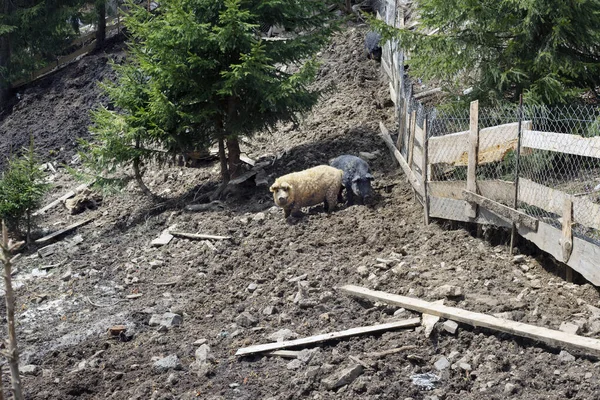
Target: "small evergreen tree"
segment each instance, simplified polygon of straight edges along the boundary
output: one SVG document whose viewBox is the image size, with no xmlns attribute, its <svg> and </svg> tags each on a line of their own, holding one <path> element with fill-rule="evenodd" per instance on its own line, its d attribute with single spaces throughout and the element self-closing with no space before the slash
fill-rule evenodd
<svg viewBox="0 0 600 400">
<path fill-rule="evenodd" d="M 131 36 L 129 60 L 125 65 L 116 66 L 118 82 L 104 86 L 117 110 L 101 107 L 93 113 L 95 142 L 86 144 L 85 162 L 97 171 L 112 172 L 124 166 L 132 166 L 143 190 L 148 193 L 141 181 L 140 165 L 145 161 L 162 158 L 177 152 L 205 149 L 218 142 L 223 182 L 241 173 L 240 152 L 238 138 L 275 125 L 278 121 L 296 121 L 299 115 L 310 110 L 317 102 L 323 91 L 308 87 L 316 75 L 318 65 L 312 57 L 326 42 L 334 27 L 332 17 L 322 0 L 164 0 L 155 13 L 130 3 L 131 13 L 123 20 Z M 276 25 L 295 35 L 287 40 L 265 40 L 261 36 L 260 25 Z M 288 72 L 285 66 L 300 65 L 296 72 Z"/>
<path fill-rule="evenodd" d="M 465 100 L 476 98 L 489 103 L 495 103 L 507 100 L 515 102 L 522 93 L 525 101 L 531 104 L 553 104 L 566 102 L 573 99 L 586 90 L 596 91 L 600 83 L 600 2 L 596 0 L 489 0 L 480 1 L 459 0 L 419 0 L 414 3 L 417 8 L 421 25 L 424 29 L 416 32 L 388 27 L 379 21 L 373 22 L 386 38 L 398 38 L 401 47 L 411 52 L 410 72 L 413 76 L 431 80 L 441 80 L 451 92 L 458 87 L 472 86 L 473 90 Z M 424 34 L 435 30 L 433 35 Z"/>
<path fill-rule="evenodd" d="M 40 169 L 38 161 L 34 150 L 33 138 L 31 138 L 29 148 L 24 150 L 24 154 L 20 157 L 13 156 L 9 161 L 7 170 L 0 177 L 0 219 L 4 219 L 10 224 L 12 229 L 16 229 L 24 223 L 25 223 L 27 242 L 30 242 L 31 222 L 32 212 L 41 205 L 40 203 L 49 187 L 48 183 L 43 182 L 44 174 Z"/>
</svg>

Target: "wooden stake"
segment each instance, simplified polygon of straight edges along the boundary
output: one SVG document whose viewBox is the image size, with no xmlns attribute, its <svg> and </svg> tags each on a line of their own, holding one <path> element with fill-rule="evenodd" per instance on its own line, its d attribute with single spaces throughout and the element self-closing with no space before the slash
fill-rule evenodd
<svg viewBox="0 0 600 400">
<path fill-rule="evenodd" d="M 478 100 L 471 102 L 470 109 L 470 120 L 469 143 L 468 163 L 467 180 L 467 190 L 473 193 L 477 193 L 477 184 L 476 173 L 478 156 L 479 138 L 478 115 Z M 471 203 L 465 207 L 465 213 L 468 218 L 476 218 L 477 214 L 477 204 Z"/>
<path fill-rule="evenodd" d="M 358 297 L 383 302 L 419 312 L 438 316 L 478 327 L 482 327 L 532 339 L 543 342 L 549 345 L 559 347 L 568 347 L 579 350 L 597 357 L 600 356 L 600 340 L 527 324 L 453 307 L 436 304 L 422 300 L 368 289 L 352 285 L 347 285 L 338 289 L 347 294 Z"/>
</svg>

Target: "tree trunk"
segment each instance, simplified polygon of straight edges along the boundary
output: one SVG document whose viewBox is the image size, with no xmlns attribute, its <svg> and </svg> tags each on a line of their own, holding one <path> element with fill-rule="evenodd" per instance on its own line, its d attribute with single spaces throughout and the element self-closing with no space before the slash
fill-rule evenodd
<svg viewBox="0 0 600 400">
<path fill-rule="evenodd" d="M 103 47 L 106 36 L 106 0 L 96 0 L 96 9 L 98 17 L 97 29 L 96 34 L 96 49 L 99 49 Z"/>
<path fill-rule="evenodd" d="M 228 162 L 225 150 L 225 145 L 224 140 L 221 136 L 218 141 L 219 152 L 219 156 L 221 171 L 222 180 L 225 185 L 230 181 L 230 175 L 228 167 Z"/>
<path fill-rule="evenodd" d="M 0 110 L 4 108 L 10 98 L 11 86 L 7 72 L 10 62 L 10 36 L 8 33 L 0 36 Z M 11 0 L 1 0 L 0 12 L 6 16 L 8 16 L 11 12 Z"/>
<path fill-rule="evenodd" d="M 233 138 L 231 139 L 227 139 L 228 159 L 228 166 L 229 170 L 230 178 L 233 179 L 241 175 L 243 171 L 242 169 L 240 157 L 241 153 L 239 142 L 237 138 Z"/>
<path fill-rule="evenodd" d="M 2 257 L 0 258 L 4 266 L 5 296 L 8 331 L 8 361 L 11 377 L 13 392 L 13 398 L 16 400 L 23 400 L 19 370 L 19 355 L 17 345 L 15 325 L 15 306 L 14 293 L 12 288 L 11 275 L 11 256 L 12 250 L 10 247 L 6 226 L 2 222 L 2 232 L 1 245 Z"/>
</svg>

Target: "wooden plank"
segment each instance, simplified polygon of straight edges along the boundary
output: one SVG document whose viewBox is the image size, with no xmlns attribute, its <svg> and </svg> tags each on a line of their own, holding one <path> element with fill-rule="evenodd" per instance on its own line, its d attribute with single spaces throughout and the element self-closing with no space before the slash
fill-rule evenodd
<svg viewBox="0 0 600 400">
<path fill-rule="evenodd" d="M 571 197 L 562 191 L 545 186 L 524 178 L 519 178 L 519 201 L 520 201 L 558 215 L 562 215 L 566 197 Z M 573 207 L 573 222 L 595 229 L 600 230 L 600 204 L 597 204 L 584 197 L 572 197 Z"/>
<path fill-rule="evenodd" d="M 583 277 L 596 286 L 600 286 L 600 247 L 594 244 L 573 236 L 573 246 L 571 256 L 566 264 L 583 276 Z M 560 244 L 562 237 L 562 231 L 546 223 L 539 221 L 537 233 L 524 227 L 518 227 L 519 234 L 526 239 L 529 240 L 542 250 L 548 253 L 558 260 L 562 259 L 562 249 Z"/>
<path fill-rule="evenodd" d="M 40 215 L 53 208 L 59 204 L 72 197 L 84 190 L 90 186 L 87 184 L 82 184 L 73 190 L 66 193 L 62 196 L 32 214 L 34 216 Z"/>
<path fill-rule="evenodd" d="M 410 118 L 409 131 L 408 143 L 407 154 L 407 162 L 408 166 L 412 169 L 413 162 L 414 148 L 414 142 L 416 122 L 416 110 L 412 110 Z"/>
<path fill-rule="evenodd" d="M 289 348 L 309 345 L 326 341 L 340 339 L 359 335 L 377 333 L 396 329 L 416 327 L 420 325 L 420 318 L 413 318 L 405 320 L 371 326 L 352 328 L 347 330 L 317 335 L 299 339 L 285 341 L 252 346 L 238 349 L 235 355 L 239 356 Z"/>
<path fill-rule="evenodd" d="M 497 180 L 480 180 L 477 184 L 480 194 L 485 197 L 505 204 L 512 204 L 514 195 L 514 183 L 512 182 Z M 430 196 L 460 200 L 466 200 L 462 192 L 466 187 L 466 181 L 461 180 L 459 181 L 428 181 L 428 192 Z"/>
<path fill-rule="evenodd" d="M 564 203 L 562 219 L 562 237 L 561 241 L 562 255 L 562 261 L 566 263 L 569 259 L 571 254 L 573 245 L 572 224 L 572 216 L 573 204 L 570 196 L 566 196 Z"/>
<path fill-rule="evenodd" d="M 430 217 L 466 222 L 474 222 L 479 224 L 492 225 L 503 227 L 511 227 L 511 222 L 497 215 L 486 209 L 481 209 L 476 218 L 470 218 L 464 214 L 464 207 L 468 204 L 466 201 L 447 198 L 438 198 L 430 195 L 429 198 L 429 211 Z"/>
<path fill-rule="evenodd" d="M 533 230 L 537 229 L 538 220 L 526 214 L 497 202 L 479 195 L 468 190 L 464 190 L 463 194 L 468 202 L 476 204 L 489 210 L 510 220 L 518 225 L 521 225 Z"/>
<path fill-rule="evenodd" d="M 478 165 L 492 162 L 502 161 L 508 152 L 516 149 L 518 138 L 518 123 L 510 123 L 482 129 L 481 128 L 479 135 Z M 462 166 L 468 165 L 468 141 L 469 131 L 464 131 L 443 136 L 430 138 L 430 163 L 434 164 L 439 163 L 446 163 L 451 165 Z M 523 124 L 524 129 L 531 126 L 531 121 L 524 121 Z"/>
<path fill-rule="evenodd" d="M 88 218 L 68 226 L 65 228 L 46 236 L 35 241 L 35 243 L 41 244 L 46 243 L 56 238 L 73 230 L 90 222 L 95 218 L 93 217 L 89 217 L 91 218 Z"/>
<path fill-rule="evenodd" d="M 428 175 L 427 148 L 428 144 L 427 137 L 427 118 L 425 118 L 423 125 L 423 136 L 422 141 L 423 149 L 422 160 L 420 165 L 422 174 L 422 184 L 424 191 L 423 199 L 424 213 L 424 224 L 429 226 L 429 199 L 427 187 Z"/>
<path fill-rule="evenodd" d="M 469 143 L 468 161 L 467 180 L 467 191 L 477 194 L 477 183 L 476 172 L 478 157 L 479 137 L 478 114 L 478 100 L 471 102 L 470 107 L 470 120 Z M 474 202 L 465 207 L 465 214 L 470 217 L 475 217 L 477 214 L 477 203 Z M 466 200 L 470 200 L 467 197 Z"/>
<path fill-rule="evenodd" d="M 392 140 L 387 129 L 384 124 L 380 121 L 381 136 L 384 141 L 388 147 L 393 157 L 397 160 L 412 186 L 421 196 L 424 192 L 419 180 L 415 176 L 408 164 L 404 159 L 402 155 L 394 145 Z"/>
<path fill-rule="evenodd" d="M 183 232 L 175 231 L 169 231 L 170 234 L 176 237 L 198 240 L 230 240 L 232 236 L 220 236 L 205 234 L 195 234 Z"/>
<path fill-rule="evenodd" d="M 539 341 L 552 346 L 576 349 L 595 356 L 600 356 L 600 340 L 576 335 L 560 331 L 495 317 L 490 315 L 474 312 L 454 307 L 431 303 L 420 299 L 397 295 L 368 289 L 352 285 L 347 285 L 338 289 L 343 293 L 362 298 L 379 301 L 424 313 L 435 315 L 474 326 L 486 328 Z"/>
<path fill-rule="evenodd" d="M 528 130 L 524 130 L 522 138 L 522 147 L 538 149 L 596 158 L 600 158 L 600 136 L 586 138 L 578 135 L 566 134 Z"/>
</svg>

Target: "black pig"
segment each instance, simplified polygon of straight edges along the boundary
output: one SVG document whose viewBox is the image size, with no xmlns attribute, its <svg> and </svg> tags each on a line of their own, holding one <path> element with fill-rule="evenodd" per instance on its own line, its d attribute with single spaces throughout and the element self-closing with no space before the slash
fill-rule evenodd
<svg viewBox="0 0 600 400">
<path fill-rule="evenodd" d="M 366 34 L 365 41 L 365 47 L 367 51 L 367 56 L 369 59 L 373 59 L 380 62 L 382 55 L 382 49 L 380 45 L 381 36 L 375 32 L 371 31 Z"/>
<path fill-rule="evenodd" d="M 371 186 L 371 182 L 374 178 L 371 174 L 367 162 L 355 156 L 349 155 L 343 155 L 331 160 L 330 165 L 335 168 L 339 169 L 343 171 L 343 177 L 342 179 L 343 185 L 346 189 L 348 206 L 354 204 L 354 196 L 358 198 L 360 204 L 371 204 L 373 200 L 373 192 Z"/>
</svg>

